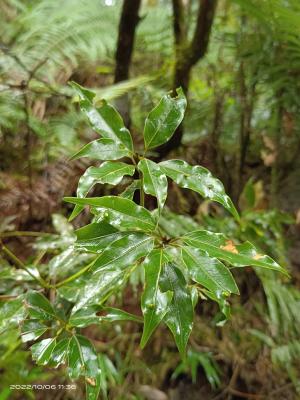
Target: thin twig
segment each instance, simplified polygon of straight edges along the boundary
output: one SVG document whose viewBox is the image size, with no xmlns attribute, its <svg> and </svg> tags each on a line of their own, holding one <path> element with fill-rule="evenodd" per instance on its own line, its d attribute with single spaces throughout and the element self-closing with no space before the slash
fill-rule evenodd
<svg viewBox="0 0 300 400">
<path fill-rule="evenodd" d="M 265 398 L 265 396 L 263 395 L 257 394 L 253 394 L 239 391 L 235 389 L 228 387 L 227 391 L 234 395 L 244 398 L 248 399 L 249 400 L 259 400 Z"/>
</svg>

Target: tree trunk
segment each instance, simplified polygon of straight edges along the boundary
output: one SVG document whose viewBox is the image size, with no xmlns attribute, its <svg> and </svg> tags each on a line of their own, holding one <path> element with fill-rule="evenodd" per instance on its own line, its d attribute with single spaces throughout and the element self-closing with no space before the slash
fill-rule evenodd
<svg viewBox="0 0 300 400">
<path fill-rule="evenodd" d="M 199 0 L 199 5 L 196 25 L 192 40 L 188 44 L 187 31 L 187 22 L 185 6 L 182 0 L 173 0 L 173 25 L 175 48 L 175 63 L 173 75 L 173 92 L 176 93 L 176 88 L 181 87 L 187 97 L 189 86 L 190 76 L 192 68 L 205 54 L 207 50 L 212 25 L 214 17 L 217 0 Z M 183 134 L 183 125 L 181 124 L 177 129 L 169 142 L 158 149 L 159 154 L 161 158 L 165 156 L 172 150 L 180 146 Z"/>
<path fill-rule="evenodd" d="M 135 33 L 137 25 L 139 21 L 139 11 L 141 3 L 141 0 L 124 0 L 122 10 L 119 27 L 117 47 L 115 59 L 116 59 L 116 63 L 114 81 L 116 83 L 129 79 L 129 73 L 132 56 L 134 45 Z M 117 99 L 116 104 L 117 107 L 124 120 L 126 126 L 130 126 L 130 103 L 128 95 L 124 95 Z"/>
</svg>

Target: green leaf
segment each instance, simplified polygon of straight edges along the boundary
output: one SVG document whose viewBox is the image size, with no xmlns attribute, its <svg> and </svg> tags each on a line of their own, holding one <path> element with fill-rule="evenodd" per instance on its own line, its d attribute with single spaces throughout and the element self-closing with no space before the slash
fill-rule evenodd
<svg viewBox="0 0 300 400">
<path fill-rule="evenodd" d="M 163 144 L 169 140 L 183 119 L 187 103 L 183 92 L 180 87 L 177 91 L 178 97 L 173 98 L 169 95 L 163 96 L 159 103 L 149 114 L 145 122 L 144 133 L 145 150 L 151 149 Z"/>
<path fill-rule="evenodd" d="M 133 145 L 131 136 L 129 130 L 125 127 L 122 119 L 119 113 L 110 105 L 104 100 L 102 100 L 101 105 L 97 108 L 93 105 L 94 93 L 82 87 L 73 81 L 71 85 L 76 91 L 80 98 L 80 102 L 79 102 L 81 109 L 85 114 L 94 130 L 105 138 L 109 138 L 113 140 L 117 143 L 121 143 L 129 152 L 133 152 Z"/>
<path fill-rule="evenodd" d="M 101 167 L 89 167 L 86 171 L 82 176 L 79 181 L 77 192 L 77 197 L 85 197 L 92 187 L 97 183 L 103 184 L 108 183 L 106 184 L 116 185 L 121 182 L 122 178 L 126 175 L 132 176 L 135 171 L 135 166 L 131 165 L 121 162 L 106 161 L 99 166 Z"/>
<path fill-rule="evenodd" d="M 41 321 L 35 320 L 25 320 L 22 326 L 21 331 L 21 338 L 23 342 L 32 341 L 37 339 L 45 333 L 48 329 L 49 328 L 40 322 Z"/>
<path fill-rule="evenodd" d="M 73 296 L 76 292 L 76 303 L 74 309 L 74 311 L 86 306 L 100 303 L 103 303 L 112 293 L 117 291 L 124 283 L 128 277 L 128 267 L 123 269 L 119 268 L 115 269 L 113 265 L 109 265 L 103 270 L 88 274 L 83 281 L 77 282 L 75 281 L 65 287 L 60 288 L 68 292 L 64 294 Z"/>
<path fill-rule="evenodd" d="M 86 400 L 98 400 L 99 398 L 100 391 L 101 387 L 101 380 L 102 372 L 98 358 L 97 360 L 99 368 L 99 372 L 96 377 L 92 379 L 90 378 L 89 377 L 86 381 Z"/>
<path fill-rule="evenodd" d="M 98 223 L 92 223 L 85 226 L 76 230 L 75 232 L 77 240 L 77 242 L 82 242 L 95 239 L 104 236 L 114 233 L 118 232 L 116 228 L 115 228 L 111 225 L 103 221 L 104 222 Z"/>
<path fill-rule="evenodd" d="M 25 312 L 23 302 L 23 296 L 19 296 L 18 298 L 14 299 L 8 301 L 3 304 L 0 304 L 0 333 L 14 326 L 18 326 L 16 325 L 23 320 Z"/>
<path fill-rule="evenodd" d="M 166 176 L 163 172 L 158 164 L 148 159 L 142 159 L 138 165 L 138 169 L 142 172 L 143 176 L 143 180 L 142 180 L 144 192 L 156 197 L 158 202 L 158 208 L 162 209 L 167 198 L 168 184 Z"/>
<path fill-rule="evenodd" d="M 145 286 L 143 294 L 141 298 L 141 306 L 144 317 L 144 325 L 143 334 L 141 340 L 141 348 L 145 346 L 153 332 L 164 317 L 168 309 L 168 304 L 170 303 L 173 293 L 169 291 L 162 293 L 159 287 L 159 282 L 163 266 L 166 261 L 162 249 L 152 251 L 145 260 L 143 264 L 145 272 Z"/>
<path fill-rule="evenodd" d="M 77 278 L 67 283 L 66 283 L 58 288 L 58 293 L 60 297 L 61 298 L 66 300 L 71 303 L 76 303 L 78 300 L 80 293 L 80 292 L 85 285 L 86 281 L 90 278 L 91 274 L 89 271 L 87 271 L 81 275 Z"/>
<path fill-rule="evenodd" d="M 53 367 L 57 368 L 60 364 L 64 364 L 66 361 L 67 354 L 69 345 L 69 338 L 63 338 L 57 342 L 52 352 L 51 357 L 49 364 L 52 368 Z"/>
<path fill-rule="evenodd" d="M 186 234 L 182 238 L 186 244 L 198 248 L 203 251 L 207 252 L 210 257 L 214 257 L 226 261 L 236 267 L 252 266 L 275 270 L 279 271 L 287 275 L 287 273 L 281 266 L 268 256 L 259 254 L 257 250 L 249 241 L 242 244 L 235 244 L 222 234 L 203 230 L 198 230 Z"/>
<path fill-rule="evenodd" d="M 143 233 L 139 232 L 122 232 L 123 236 L 110 243 L 96 260 L 91 269 L 94 271 L 101 269 L 113 264 L 115 268 L 122 267 L 135 263 L 135 261 L 149 253 L 152 249 L 153 245 L 153 238 Z"/>
<path fill-rule="evenodd" d="M 101 316 L 99 317 L 101 322 L 104 321 L 108 321 L 112 322 L 119 321 L 131 321 L 141 323 L 143 322 L 142 318 L 133 314 L 127 312 L 123 310 L 111 307 L 104 307 L 102 311 Z"/>
<path fill-rule="evenodd" d="M 116 185 L 121 182 L 121 181 L 125 175 L 133 175 L 135 171 L 135 167 L 131 165 L 121 162 L 106 161 L 99 166 L 101 167 L 89 167 L 81 177 L 79 180 L 77 191 L 77 198 L 84 198 L 95 184 L 106 184 Z M 84 207 L 79 205 L 76 205 L 71 215 L 70 220 L 74 218 L 82 211 Z"/>
<path fill-rule="evenodd" d="M 79 300 L 74 309 L 75 312 L 80 308 L 92 304 L 96 304 L 104 300 L 109 293 L 119 287 L 127 278 L 127 274 L 129 267 L 133 267 L 141 258 L 146 256 L 152 249 L 154 244 L 153 238 L 139 232 L 124 232 L 124 237 L 113 242 L 103 251 L 92 266 L 92 273 L 85 281 L 79 293 Z"/>
<path fill-rule="evenodd" d="M 223 292 L 239 294 L 238 288 L 230 271 L 217 259 L 213 257 L 209 257 L 208 254 L 198 249 L 190 247 L 182 248 L 182 254 L 183 260 L 189 271 L 191 277 L 195 282 L 199 283 L 208 289 L 213 292 L 219 291 Z"/>
<path fill-rule="evenodd" d="M 82 157 L 86 157 L 97 160 L 116 160 L 121 158 L 130 156 L 130 152 L 126 149 L 122 143 L 119 143 L 112 139 L 108 138 L 100 138 L 102 139 L 95 140 L 87 144 L 83 147 L 75 154 L 72 156 L 71 161 Z"/>
<path fill-rule="evenodd" d="M 225 192 L 224 185 L 205 168 L 200 166 L 192 166 L 182 160 L 169 160 L 159 163 L 159 164 L 163 172 L 170 178 L 177 183 L 180 187 L 189 189 L 199 193 L 202 196 L 220 203 L 238 220 L 239 216 L 229 196 Z"/>
<path fill-rule="evenodd" d="M 83 251 L 97 253 L 101 252 L 102 250 L 118 238 L 122 237 L 123 233 L 119 232 L 111 225 L 103 221 L 102 222 L 89 224 L 75 231 L 77 237 L 77 241 L 75 243 L 76 248 Z"/>
<path fill-rule="evenodd" d="M 74 269 L 78 267 L 83 264 L 87 264 L 91 259 L 91 254 L 81 253 L 75 250 L 73 246 L 71 246 L 66 250 L 53 257 L 50 261 L 48 265 L 49 275 L 50 276 L 57 280 L 57 278 L 65 276 L 71 273 L 73 273 Z"/>
<path fill-rule="evenodd" d="M 107 394 L 108 389 L 108 385 L 110 382 L 110 386 L 115 386 L 119 384 L 120 386 L 122 377 L 120 372 L 116 369 L 114 365 L 108 357 L 104 354 L 98 354 L 98 359 L 101 371 L 100 380 L 101 394 L 102 392 L 103 399 L 107 400 L 108 399 Z"/>
<path fill-rule="evenodd" d="M 51 360 L 51 355 L 54 348 L 56 344 L 56 338 L 48 338 L 36 343 L 30 348 L 32 353 L 32 357 L 34 361 L 35 360 L 38 365 L 44 365 L 48 364 Z"/>
<path fill-rule="evenodd" d="M 109 322 L 118 321 L 127 321 L 142 322 L 142 319 L 139 317 L 122 310 L 116 308 L 108 307 L 103 307 L 99 305 L 91 305 L 93 306 L 84 307 L 74 313 L 72 313 L 69 322 L 72 326 L 83 328 L 92 324 L 96 324 L 100 323 L 104 321 L 111 321 Z"/>
<path fill-rule="evenodd" d="M 185 350 L 193 325 L 193 315 L 194 313 L 191 294 L 181 270 L 173 264 L 168 263 L 164 266 L 160 281 L 160 289 L 164 292 L 170 291 L 173 292 L 173 297 L 168 307 L 167 313 L 163 319 L 173 334 L 176 344 L 182 357 L 184 358 Z"/>
<path fill-rule="evenodd" d="M 140 180 L 134 180 L 120 195 L 120 197 L 126 198 L 132 200 L 133 200 L 134 194 L 136 190 L 140 190 L 141 185 Z"/>
<path fill-rule="evenodd" d="M 227 300 L 227 295 L 223 292 L 220 291 L 212 292 L 206 289 L 202 291 L 208 298 L 218 303 L 220 310 L 222 314 L 217 315 L 216 319 L 215 317 L 215 322 L 217 326 L 222 326 L 224 325 L 226 321 L 230 319 L 231 311 L 229 302 Z"/>
<path fill-rule="evenodd" d="M 48 301 L 46 297 L 41 294 L 37 292 L 31 291 L 33 292 L 28 292 L 25 298 L 25 305 L 27 306 L 29 314 L 32 319 L 47 320 L 52 320 L 56 318 L 56 313 L 50 302 Z"/>
<path fill-rule="evenodd" d="M 100 374 L 100 371 L 97 359 L 97 355 L 93 345 L 86 337 L 79 335 L 73 335 L 69 342 L 67 357 L 68 361 L 68 372 L 71 379 L 76 379 L 80 376 L 85 376 L 87 381 L 93 386 L 92 382 L 95 382 L 95 378 Z"/>
<path fill-rule="evenodd" d="M 145 208 L 140 206 L 128 199 L 115 196 L 105 196 L 100 198 L 86 198 L 82 199 L 70 197 L 66 197 L 65 201 L 75 204 L 92 206 L 98 214 L 108 217 L 110 224 L 118 228 L 137 229 L 147 231 L 153 231 L 156 225 L 151 213 Z"/>
</svg>

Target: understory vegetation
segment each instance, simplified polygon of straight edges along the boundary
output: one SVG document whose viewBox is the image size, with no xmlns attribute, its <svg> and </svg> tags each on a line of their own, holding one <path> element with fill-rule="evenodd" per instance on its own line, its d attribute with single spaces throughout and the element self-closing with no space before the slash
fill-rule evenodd
<svg viewBox="0 0 300 400">
<path fill-rule="evenodd" d="M 295 400 L 300 397 L 300 278 L 299 274 L 300 214 L 300 74 L 300 4 L 298 0 L 67 0 L 59 4 L 45 0 L 2 0 L 0 6 L 0 399 L 82 399 L 167 400 L 188 399 L 222 400 L 254 399 Z"/>
</svg>

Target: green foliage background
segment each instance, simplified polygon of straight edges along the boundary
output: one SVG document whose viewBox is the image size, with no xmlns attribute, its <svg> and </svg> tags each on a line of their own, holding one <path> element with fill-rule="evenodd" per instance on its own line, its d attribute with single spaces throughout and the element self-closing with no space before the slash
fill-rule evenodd
<svg viewBox="0 0 300 400">
<path fill-rule="evenodd" d="M 275 399 L 297 399 L 299 395 L 299 268 L 297 247 L 299 239 L 297 216 L 300 195 L 299 150 L 300 122 L 299 118 L 300 6 L 297 0 L 219 1 L 207 54 L 192 70 L 182 146 L 171 153 L 172 158 L 185 160 L 190 165 L 203 165 L 221 180 L 240 212 L 241 218 L 239 222 L 218 205 L 174 184 L 169 185 L 169 193 L 164 211 L 165 194 L 161 184 L 144 186 L 147 206 L 152 210 L 156 204 L 149 195 L 156 195 L 160 208 L 160 227 L 167 237 L 181 236 L 200 229 L 222 234 L 238 243 L 250 240 L 260 254 L 267 254 L 288 271 L 292 279 L 258 268 L 233 271 L 241 295 L 230 297 L 231 317 L 224 325 L 224 314 L 228 317 L 227 301 L 222 304 L 203 290 L 195 310 L 194 326 L 185 358 L 181 359 L 166 328 L 160 326 L 143 352 L 138 348 L 142 334 L 140 298 L 145 278 L 137 268 L 107 302 L 108 311 L 91 328 L 78 324 L 78 334 L 88 337 L 97 354 L 98 367 L 102 372 L 99 379 L 100 398 L 124 399 L 147 399 L 155 389 L 167 393 L 172 398 L 180 393 L 180 384 L 192 399 L 198 396 L 209 399 L 223 393 L 223 398 L 238 398 L 240 392 Z M 35 325 L 24 326 L 21 302 L 27 291 L 40 288 L 33 280 L 61 282 L 91 263 L 93 259 L 84 242 L 74 247 L 76 236 L 74 230 L 89 223 L 90 218 L 84 210 L 71 224 L 66 220 L 72 209 L 61 201 L 64 196 L 75 196 L 78 181 L 77 197 L 85 197 L 90 189 L 94 196 L 114 196 L 120 193 L 128 200 L 140 188 L 138 178 L 130 167 L 108 179 L 110 157 L 100 166 L 106 170 L 99 176 L 99 163 L 92 160 L 89 142 L 96 141 L 119 157 L 125 156 L 124 149 L 108 138 L 100 139 L 78 108 L 80 97 L 67 82 L 74 81 L 96 93 L 94 104 L 101 108 L 103 98 L 111 104 L 128 92 L 130 97 L 133 141 L 138 153 L 142 149 L 144 122 L 149 112 L 171 88 L 174 59 L 171 1 L 144 1 L 140 13 L 142 17 L 137 29 L 130 80 L 113 85 L 118 26 L 122 1 L 67 0 L 59 4 L 43 0 L 2 0 L 0 8 L 0 238 L 25 266 L 24 270 L 6 254 L 0 257 L 0 325 L 1 335 L 0 358 L 0 398 L 55 398 L 53 393 L 8 390 L 10 384 L 52 383 L 66 385 L 72 383 L 61 366 L 56 369 L 37 366 L 31 359 L 28 345 L 19 339 L 20 329 L 24 329 L 30 344 L 41 335 L 52 333 L 57 327 Z M 75 297 L 71 284 L 57 288 L 63 300 L 55 306 L 68 310 Z M 187 9 L 189 37 L 194 30 L 198 1 L 189 1 Z M 85 398 L 84 379 L 77 381 L 76 398 Z M 64 399 L 74 398 L 74 392 L 66 390 L 61 393 Z M 103 313 L 101 308 L 89 310 L 93 323 L 97 312 Z M 155 159 L 155 148 L 148 143 L 149 157 Z M 53 303 L 51 287 L 42 292 Z M 37 347 L 33 358 L 44 365 Z M 143 173 L 150 167 L 144 160 L 139 169 Z M 81 205 L 76 205 L 73 217 L 81 211 Z M 80 347 L 77 342 L 72 343 L 75 353 Z M 86 382 L 88 390 L 95 387 Z M 15 303 L 14 296 L 22 296 Z"/>
</svg>

